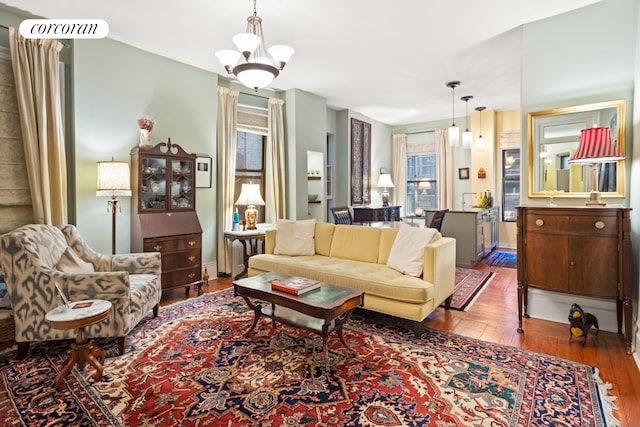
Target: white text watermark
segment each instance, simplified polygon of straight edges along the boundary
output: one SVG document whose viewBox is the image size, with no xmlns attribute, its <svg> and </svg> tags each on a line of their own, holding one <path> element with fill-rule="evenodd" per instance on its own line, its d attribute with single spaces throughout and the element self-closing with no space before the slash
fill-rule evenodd
<svg viewBox="0 0 640 427">
<path fill-rule="evenodd" d="M 109 27 L 106 21 L 99 19 L 28 19 L 21 22 L 19 29 L 20 34 L 26 38 L 51 39 L 100 39 L 106 37 L 109 31 Z"/>
</svg>

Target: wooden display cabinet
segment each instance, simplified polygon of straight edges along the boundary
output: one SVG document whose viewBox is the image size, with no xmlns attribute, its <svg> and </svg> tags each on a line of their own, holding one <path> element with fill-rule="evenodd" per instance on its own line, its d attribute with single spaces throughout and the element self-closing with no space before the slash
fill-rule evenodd
<svg viewBox="0 0 640 427">
<path fill-rule="evenodd" d="M 197 286 L 198 294 L 202 294 L 202 230 L 195 209 L 196 198 L 195 191 L 195 163 L 196 155 L 187 153 L 178 145 L 172 144 L 170 139 L 149 148 L 136 147 L 131 152 L 132 182 L 131 248 L 133 252 L 160 252 L 162 263 L 162 289 L 184 286 L 187 293 L 190 286 Z"/>
<path fill-rule="evenodd" d="M 632 333 L 631 298 L 631 268 L 630 209 L 621 207 L 537 207 L 517 206 L 518 293 L 519 327 L 517 332 L 522 332 L 522 316 L 527 317 L 528 287 L 563 293 L 603 299 L 616 299 L 618 332 L 622 335 L 623 313 L 627 348 L 631 351 Z"/>
</svg>

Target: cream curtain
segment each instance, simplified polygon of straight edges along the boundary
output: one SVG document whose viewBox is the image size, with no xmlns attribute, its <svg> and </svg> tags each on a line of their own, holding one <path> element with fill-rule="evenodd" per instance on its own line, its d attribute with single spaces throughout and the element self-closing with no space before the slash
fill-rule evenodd
<svg viewBox="0 0 640 427">
<path fill-rule="evenodd" d="M 59 66 L 59 53 L 64 45 L 56 40 L 24 39 L 15 28 L 10 28 L 10 51 L 18 101 L 21 129 L 24 145 L 26 166 L 31 194 L 35 223 L 57 225 L 68 223 L 67 206 L 67 184 L 66 161 Z"/>
<path fill-rule="evenodd" d="M 406 134 L 393 134 L 393 159 L 394 163 L 393 172 L 393 181 L 395 185 L 394 192 L 394 199 L 396 204 L 401 204 L 400 213 L 401 217 L 405 216 L 404 212 L 406 201 L 406 170 L 407 158 L 406 149 L 407 139 Z"/>
<path fill-rule="evenodd" d="M 267 207 L 269 211 L 267 215 L 275 226 L 277 219 L 286 218 L 286 195 L 285 191 L 286 187 L 285 178 L 285 149 L 284 132 L 283 107 L 284 101 L 280 99 L 270 98 L 268 102 L 268 116 L 269 130 L 267 144 L 266 181 L 268 185 L 267 192 Z"/>
<path fill-rule="evenodd" d="M 217 91 L 218 103 L 217 131 L 218 161 L 218 175 L 217 179 L 218 185 L 218 207 L 217 222 L 218 238 L 217 253 L 219 273 L 230 274 L 232 270 L 232 261 L 231 242 L 224 237 L 224 231 L 231 229 L 232 225 L 234 201 L 234 188 L 236 157 L 237 131 L 237 114 L 239 91 L 219 86 Z"/>
<path fill-rule="evenodd" d="M 439 209 L 453 209 L 453 179 L 452 154 L 451 149 L 448 143 L 447 129 L 438 129 L 435 131 L 436 135 L 436 159 L 438 167 L 438 181 L 439 185 L 438 198 L 438 203 Z"/>
</svg>

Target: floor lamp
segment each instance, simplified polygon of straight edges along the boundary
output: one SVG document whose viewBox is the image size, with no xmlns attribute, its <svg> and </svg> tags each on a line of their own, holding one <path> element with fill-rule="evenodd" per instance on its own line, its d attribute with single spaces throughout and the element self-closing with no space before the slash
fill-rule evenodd
<svg viewBox="0 0 640 427">
<path fill-rule="evenodd" d="M 112 214 L 112 254 L 116 254 L 116 213 L 121 210 L 120 202 L 117 197 L 131 197 L 130 177 L 129 164 L 125 162 L 117 162 L 112 159 L 112 161 L 97 162 L 98 171 L 96 196 L 101 197 L 110 197 L 111 199 L 107 201 L 108 206 L 107 211 Z"/>
</svg>

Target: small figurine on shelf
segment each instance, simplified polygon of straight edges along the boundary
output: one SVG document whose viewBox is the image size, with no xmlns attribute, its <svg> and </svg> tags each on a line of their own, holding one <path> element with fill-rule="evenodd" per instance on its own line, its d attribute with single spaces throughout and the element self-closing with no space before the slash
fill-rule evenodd
<svg viewBox="0 0 640 427">
<path fill-rule="evenodd" d="M 237 207 L 236 207 L 233 215 L 232 224 L 232 230 L 234 231 L 238 231 L 239 229 L 239 216 Z"/>
<path fill-rule="evenodd" d="M 209 284 L 209 279 L 210 277 L 208 272 L 207 267 L 204 267 L 204 271 L 202 277 L 203 283 L 204 281 L 204 286 L 208 286 Z"/>
</svg>

